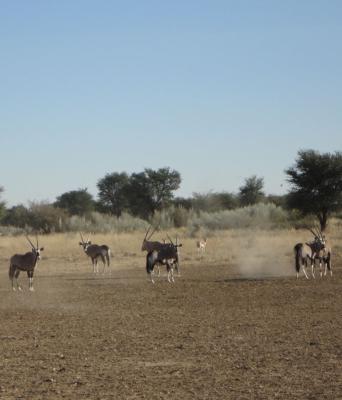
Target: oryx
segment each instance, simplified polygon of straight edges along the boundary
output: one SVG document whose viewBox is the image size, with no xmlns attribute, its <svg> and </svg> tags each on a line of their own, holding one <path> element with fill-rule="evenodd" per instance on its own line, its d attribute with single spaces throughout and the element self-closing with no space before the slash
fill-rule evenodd
<svg viewBox="0 0 342 400">
<path fill-rule="evenodd" d="M 91 258 L 93 267 L 93 273 L 99 273 L 98 262 L 99 257 L 103 264 L 103 273 L 105 272 L 106 262 L 107 260 L 107 264 L 110 274 L 110 256 L 111 252 L 109 247 L 106 245 L 102 245 L 92 244 L 89 240 L 90 234 L 85 242 L 81 233 L 80 234 L 82 241 L 78 244 L 83 247 L 84 252 Z"/>
<path fill-rule="evenodd" d="M 316 230 L 319 232 L 317 232 L 320 236 L 321 240 L 324 245 L 319 251 L 315 252 L 314 257 L 313 255 L 314 261 L 313 259 L 314 265 L 316 260 L 318 260 L 320 268 L 320 275 L 321 279 L 323 277 L 323 273 L 322 266 L 324 266 L 324 276 L 326 276 L 328 270 L 330 271 L 330 275 L 332 276 L 331 255 L 331 248 L 326 238 L 322 233 L 323 232 Z"/>
<path fill-rule="evenodd" d="M 152 226 L 150 225 L 146 232 L 145 236 L 142 243 L 141 251 L 147 251 L 147 253 L 151 252 L 155 250 L 156 251 L 160 250 L 165 244 L 165 240 L 164 239 L 164 243 L 158 242 L 160 241 L 150 241 L 151 238 L 157 228 L 154 228 L 152 232 L 153 233 L 149 233 Z M 158 264 L 158 277 L 160 274 L 160 269 Z"/>
<path fill-rule="evenodd" d="M 154 283 L 152 274 L 155 266 L 158 265 L 165 265 L 167 270 L 167 277 L 169 283 L 174 282 L 174 277 L 173 270 L 174 266 L 179 273 L 178 265 L 179 261 L 179 255 L 178 251 L 179 247 L 182 247 L 182 244 L 178 244 L 178 240 L 176 238 L 176 243 L 175 245 L 169 237 L 170 243 L 165 243 L 163 247 L 158 250 L 153 250 L 149 252 L 146 257 L 146 271 L 150 278 L 152 283 Z"/>
<path fill-rule="evenodd" d="M 319 259 L 321 269 L 323 259 L 323 255 L 326 248 L 326 243 L 325 238 L 321 231 L 316 228 L 316 231 L 309 229 L 309 230 L 314 236 L 314 240 L 310 242 L 296 244 L 294 248 L 295 258 L 295 263 L 296 275 L 298 279 L 300 268 L 302 265 L 303 272 L 306 278 L 309 279 L 306 270 L 309 260 L 310 262 L 312 275 L 315 279 L 315 270 L 314 272 L 315 265 L 315 261 Z M 329 257 L 329 270 L 330 268 L 330 255 Z"/>
<path fill-rule="evenodd" d="M 36 245 L 35 247 L 27 235 L 26 234 L 26 238 L 32 247 L 31 251 L 24 254 L 16 254 L 12 256 L 10 260 L 9 273 L 9 277 L 12 283 L 12 290 L 15 291 L 17 287 L 17 290 L 22 290 L 21 286 L 18 283 L 18 277 L 21 271 L 26 271 L 29 279 L 29 290 L 34 292 L 33 283 L 33 278 L 34 270 L 36 266 L 38 261 L 41 257 L 40 253 L 45 249 L 43 247 L 39 248 L 38 242 L 38 238 L 36 235 Z M 14 278 L 16 282 L 16 287 L 15 289 L 14 282 Z"/>
</svg>

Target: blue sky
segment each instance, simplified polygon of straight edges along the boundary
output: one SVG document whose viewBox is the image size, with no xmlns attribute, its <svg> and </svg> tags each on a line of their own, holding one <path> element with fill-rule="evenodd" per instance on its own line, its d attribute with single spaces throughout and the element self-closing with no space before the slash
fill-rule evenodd
<svg viewBox="0 0 342 400">
<path fill-rule="evenodd" d="M 96 182 L 109 172 L 139 172 L 146 168 L 170 167 L 181 172 L 182 182 L 178 195 L 189 196 L 194 192 L 221 191 L 237 192 L 246 177 L 253 175 L 264 177 L 266 193 L 285 193 L 286 187 L 284 169 L 293 164 L 299 149 L 313 148 L 322 152 L 342 151 L 342 1 L 309 0 L 181 1 L 110 1 L 64 0 L 54 1 L 0 0 L 0 184 L 6 188 L 3 197 L 9 205 L 46 200 L 51 201 L 64 192 L 86 187 L 96 197 Z"/>
</svg>

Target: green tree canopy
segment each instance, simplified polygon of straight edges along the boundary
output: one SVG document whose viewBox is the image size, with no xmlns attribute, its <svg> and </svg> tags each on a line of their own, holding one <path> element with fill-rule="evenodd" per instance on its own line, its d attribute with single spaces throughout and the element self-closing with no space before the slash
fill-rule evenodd
<svg viewBox="0 0 342 400">
<path fill-rule="evenodd" d="M 288 203 L 289 207 L 297 209 L 305 215 L 312 214 L 318 218 L 322 232 L 326 229 L 328 219 L 332 212 L 342 209 L 342 152 L 320 154 L 319 152 L 312 150 L 303 150 L 298 152 L 298 155 L 294 165 L 285 171 L 288 176 L 288 181 L 291 187 L 288 197 Z"/>
<path fill-rule="evenodd" d="M 179 188 L 181 181 L 181 176 L 178 172 L 167 167 L 156 170 L 146 169 L 140 173 L 135 173 L 131 175 L 128 193 L 129 207 L 132 213 L 146 219 L 156 211 L 169 206 L 174 196 L 173 192 Z"/>
<path fill-rule="evenodd" d="M 259 178 L 255 175 L 245 179 L 244 185 L 239 188 L 239 198 L 241 206 L 246 206 L 255 204 L 263 200 L 265 195 L 262 189 L 263 189 L 264 183 L 263 178 Z"/>
<path fill-rule="evenodd" d="M 169 205 L 174 196 L 173 192 L 177 190 L 180 186 L 181 180 L 180 173 L 167 167 L 156 170 L 149 169 L 145 169 L 144 172 L 147 178 L 148 183 L 149 187 L 149 191 L 154 209 L 154 210 L 163 208 Z"/>
<path fill-rule="evenodd" d="M 17 205 L 8 209 L 2 221 L 3 224 L 9 226 L 14 226 L 18 227 L 23 228 L 27 225 L 27 226 L 30 225 L 30 213 L 28 209 L 23 205 Z"/>
<path fill-rule="evenodd" d="M 133 173 L 130 178 L 128 192 L 129 211 L 134 215 L 146 219 L 153 213 L 153 205 L 148 178 L 144 172 L 138 173 Z"/>
<path fill-rule="evenodd" d="M 99 190 L 98 196 L 99 198 L 99 210 L 108 212 L 119 217 L 123 211 L 127 211 L 136 216 L 147 219 L 157 210 L 160 210 L 170 205 L 174 196 L 173 192 L 179 188 L 181 180 L 180 174 L 176 171 L 167 167 L 156 170 L 146 168 L 143 172 L 133 173 L 129 176 L 125 172 L 121 173 L 114 172 L 106 175 L 98 181 L 97 186 Z"/>
<path fill-rule="evenodd" d="M 95 203 L 92 194 L 88 193 L 86 188 L 84 189 L 75 190 L 64 193 L 57 197 L 56 201 L 53 206 L 66 210 L 70 215 L 86 215 L 93 211 L 95 207 Z"/>
<path fill-rule="evenodd" d="M 98 194 L 100 207 L 101 210 L 119 217 L 124 210 L 128 208 L 128 197 L 129 181 L 129 177 L 126 172 L 120 173 L 115 173 L 106 174 L 104 178 L 100 179 L 97 184 L 99 192 Z"/>
</svg>

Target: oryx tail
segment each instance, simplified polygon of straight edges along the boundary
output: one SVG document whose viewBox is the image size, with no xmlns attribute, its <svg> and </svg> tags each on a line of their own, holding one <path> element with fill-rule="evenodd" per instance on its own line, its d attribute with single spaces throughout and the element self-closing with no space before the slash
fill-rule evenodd
<svg viewBox="0 0 342 400">
<path fill-rule="evenodd" d="M 301 263 L 303 259 L 303 244 L 301 243 L 297 243 L 294 248 L 295 258 L 295 268 L 297 273 L 299 273 L 301 265 Z"/>
</svg>

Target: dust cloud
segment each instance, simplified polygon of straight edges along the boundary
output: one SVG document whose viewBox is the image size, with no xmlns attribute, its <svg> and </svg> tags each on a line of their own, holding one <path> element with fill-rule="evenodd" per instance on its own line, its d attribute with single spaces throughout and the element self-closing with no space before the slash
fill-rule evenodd
<svg viewBox="0 0 342 400">
<path fill-rule="evenodd" d="M 235 262 L 242 276 L 246 278 L 278 277 L 285 276 L 289 276 L 294 274 L 293 247 L 294 245 L 292 236 L 286 236 L 277 232 L 269 232 L 247 231 L 244 237 L 240 237 L 233 250 L 235 254 Z"/>
</svg>

